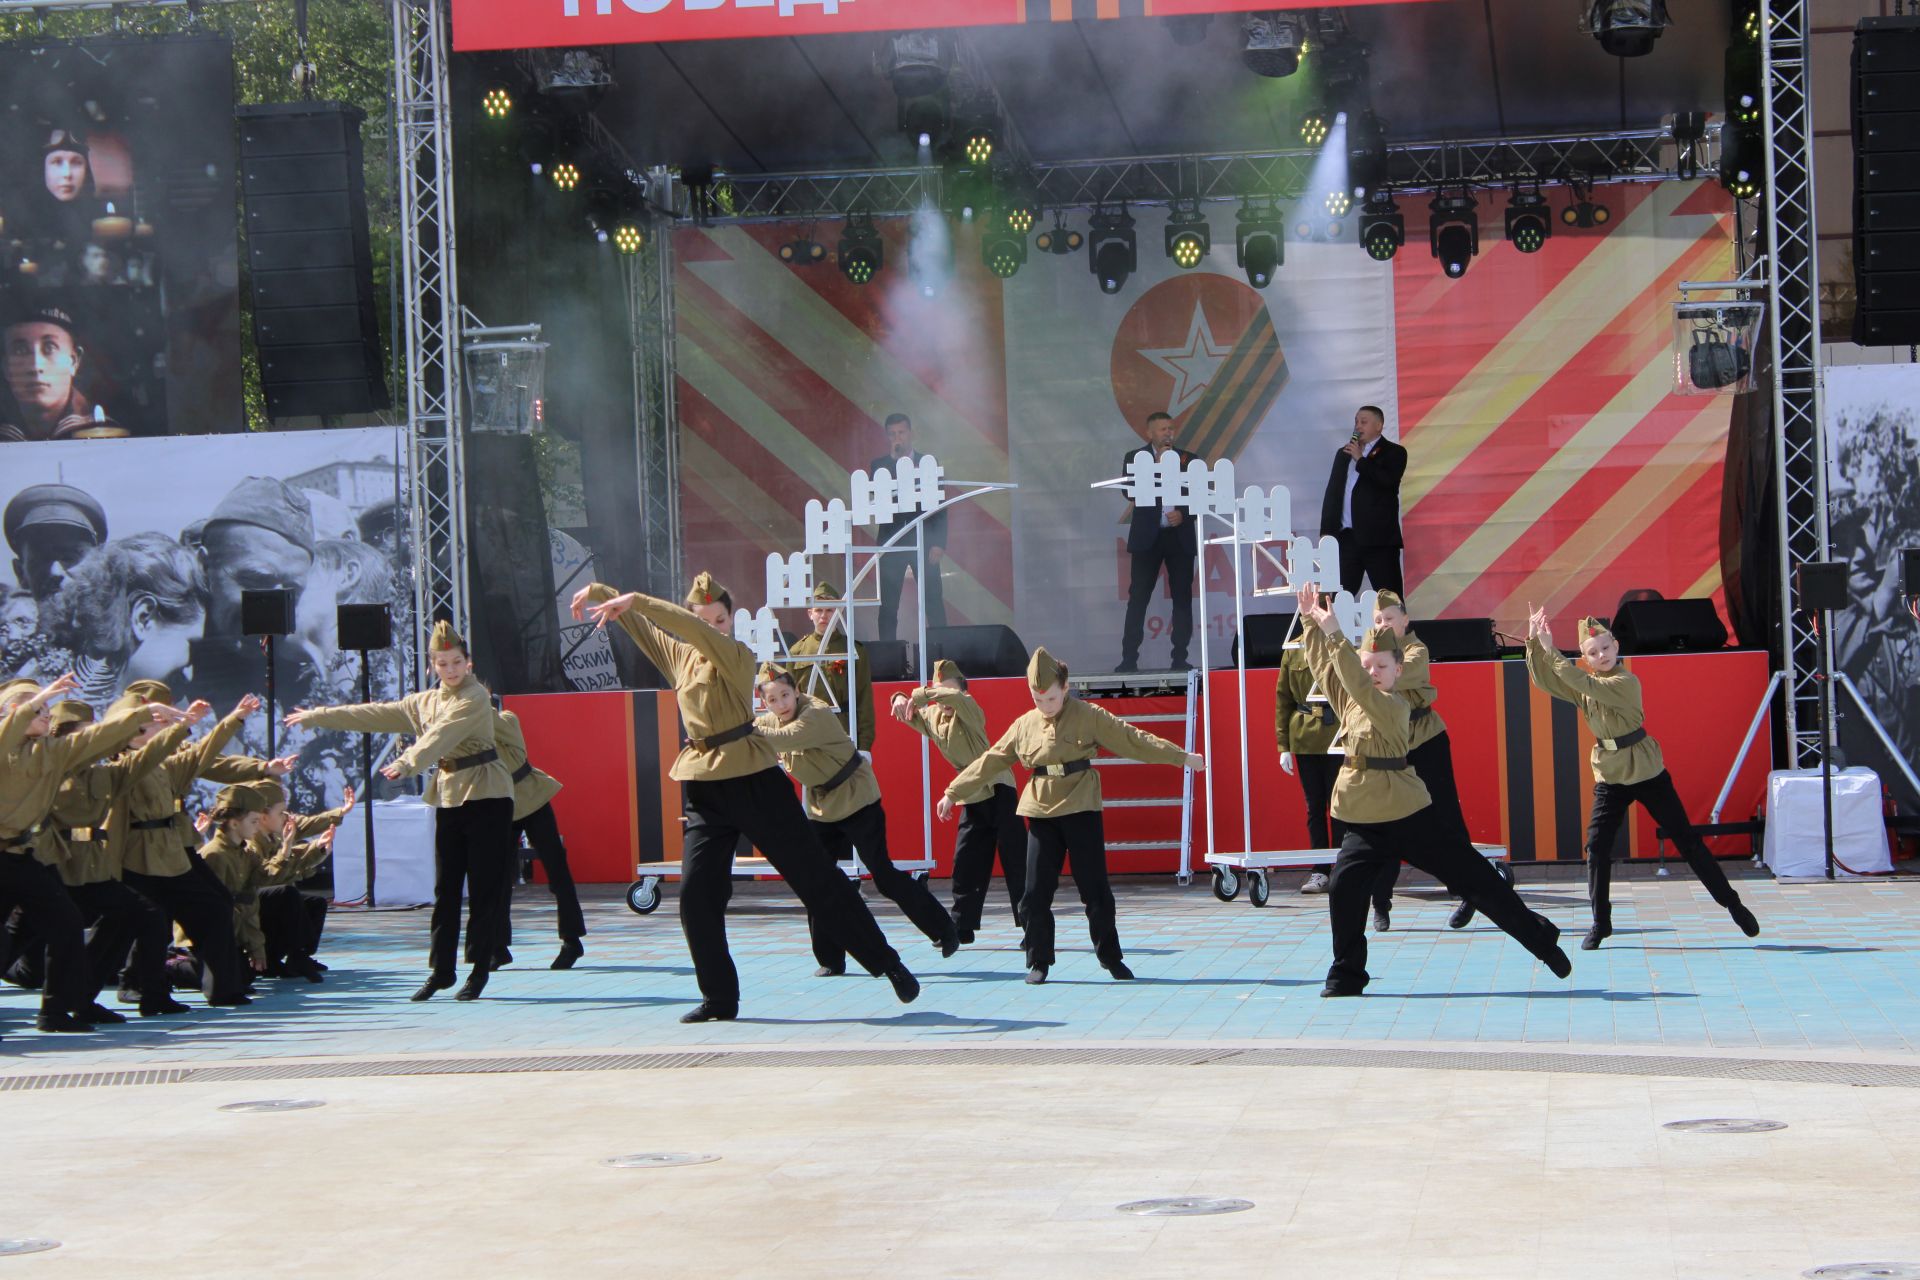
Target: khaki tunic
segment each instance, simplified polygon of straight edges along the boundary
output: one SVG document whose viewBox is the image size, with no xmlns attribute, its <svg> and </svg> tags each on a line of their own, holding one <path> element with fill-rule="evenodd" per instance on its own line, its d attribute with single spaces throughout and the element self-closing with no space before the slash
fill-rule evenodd
<svg viewBox="0 0 1920 1280">
<path fill-rule="evenodd" d="M 187 853 L 200 842 L 183 808 L 197 778 L 229 785 L 272 778 L 263 761 L 249 757 L 221 755 L 221 748 L 238 732 L 244 718 L 235 712 L 217 722 L 200 740 L 179 747 L 155 768 L 133 780 L 117 795 L 108 822 L 109 855 L 123 870 L 156 877 L 174 877 L 192 870 Z M 134 830 L 132 822 L 171 819 L 168 827 Z"/>
<path fill-rule="evenodd" d="M 15 846 L 28 845 L 34 858 L 47 866 L 59 865 L 59 848 L 45 824 L 54 809 L 61 786 L 67 778 L 131 741 L 151 718 L 144 708 L 131 708 L 105 721 L 60 737 L 25 738 L 25 727 L 15 727 L 11 736 L 19 740 L 15 747 L 0 757 L 0 845 Z M 26 727 L 30 727 L 33 717 L 29 714 Z"/>
<path fill-rule="evenodd" d="M 520 822 L 549 803 L 563 785 L 537 768 L 531 768 L 525 777 L 514 782 L 514 822 Z M 522 729 L 516 715 L 509 711 L 496 712 L 495 734 L 501 760 L 508 768 L 510 775 L 517 775 L 523 767 L 528 767 L 528 754 Z"/>
<path fill-rule="evenodd" d="M 280 839 L 259 836 L 243 845 L 233 840 L 224 831 L 216 833 L 199 851 L 210 870 L 234 896 L 234 936 L 251 961 L 263 964 L 266 959 L 265 939 L 259 916 L 258 894 L 265 889 L 296 882 L 310 874 L 331 850 L 315 841 L 295 844 L 290 850 L 283 850 Z M 192 941 L 177 924 L 175 939 L 184 946 Z M 298 820 L 307 824 L 316 820 L 310 818 Z"/>
<path fill-rule="evenodd" d="M 818 792 L 819 785 L 831 779 L 857 753 L 843 723 L 824 702 L 801 693 L 795 718 L 783 724 L 770 712 L 756 718 L 756 735 L 774 748 L 783 767 L 806 788 L 806 810 L 811 820 L 826 823 L 841 822 L 882 798 L 871 764 L 863 759 L 853 776 L 832 791 Z"/>
<path fill-rule="evenodd" d="M 1323 755 L 1330 754 L 1338 728 L 1338 720 L 1329 701 L 1316 701 L 1311 698 L 1318 687 L 1303 647 L 1284 650 L 1276 684 L 1275 729 L 1278 752 L 1299 755 Z"/>
<path fill-rule="evenodd" d="M 1058 716 L 1048 720 L 1037 708 L 1020 716 L 999 740 L 950 782 L 945 794 L 957 803 L 981 783 L 1006 771 L 1016 761 L 1031 771 L 1041 766 L 1093 759 L 1102 748 L 1115 755 L 1151 763 L 1184 765 L 1187 754 L 1181 747 L 1128 723 L 1070 694 Z M 1099 769 L 1093 768 L 1061 777 L 1032 772 L 1016 810 L 1023 817 L 1053 818 L 1102 809 L 1102 796 Z"/>
<path fill-rule="evenodd" d="M 1429 648 L 1410 630 L 1402 637 L 1403 653 L 1403 668 L 1394 690 L 1407 702 L 1412 710 L 1410 750 L 1420 747 L 1446 731 L 1445 723 L 1433 708 L 1437 695 L 1430 677 L 1431 658 Z"/>
<path fill-rule="evenodd" d="M 950 765 L 957 770 L 964 770 L 989 749 L 985 713 L 976 700 L 963 691 L 934 686 L 914 689 L 910 695 L 912 709 L 908 725 L 930 739 Z M 955 796 L 955 803 L 965 805 L 991 798 L 995 787 L 1016 785 L 1011 770 L 1004 770 Z"/>
<path fill-rule="evenodd" d="M 65 883 L 75 887 L 121 879 L 121 871 L 108 830 L 111 807 L 136 780 L 156 768 L 185 742 L 190 734 L 186 725 L 175 725 L 154 736 L 146 745 L 67 778 L 55 802 L 49 831 L 60 856 L 59 870 Z"/>
<path fill-rule="evenodd" d="M 847 664 L 843 656 L 840 661 L 797 665 L 793 673 L 801 693 L 819 697 L 819 689 L 831 692 L 832 705 L 844 726 L 847 706 Z M 857 739 L 861 750 L 871 750 L 875 735 L 875 717 L 870 663 L 864 646 L 856 641 L 854 645 L 855 669 L 854 700 L 857 712 Z M 803 637 L 792 646 L 791 655 L 797 658 L 825 653 L 843 655 L 847 653 L 846 636 L 842 625 L 823 649 L 822 637 L 817 633 Z M 813 679 L 817 670 L 818 683 Z"/>
<path fill-rule="evenodd" d="M 471 801 L 513 797 L 514 791 L 510 770 L 500 759 L 458 770 L 449 767 L 452 761 L 497 749 L 494 711 L 486 688 L 471 675 L 455 690 L 439 685 L 392 702 L 319 708 L 308 711 L 303 722 L 317 727 L 363 732 L 415 735 L 414 745 L 394 758 L 403 776 L 413 776 L 438 763 L 425 788 L 425 803 L 436 808 L 453 808 Z"/>
<path fill-rule="evenodd" d="M 1613 739 L 1644 726 L 1641 683 L 1622 665 L 1605 674 L 1587 672 L 1535 636 L 1528 641 L 1526 656 L 1528 673 L 1535 685 L 1551 696 L 1577 704 L 1590 730 L 1600 739 Z M 1625 749 L 1610 750 L 1597 741 L 1589 758 L 1595 782 L 1629 785 L 1655 778 L 1665 769 L 1659 744 L 1650 736 Z"/>
<path fill-rule="evenodd" d="M 1412 769 L 1375 770 L 1358 767 L 1371 758 L 1405 758 L 1411 746 L 1411 709 L 1404 697 L 1375 688 L 1355 649 L 1330 618 L 1331 632 L 1314 626 L 1305 629 L 1307 659 L 1341 720 L 1341 742 L 1348 756 L 1337 776 L 1329 808 L 1332 816 L 1350 824 L 1380 824 L 1408 817 L 1431 805 L 1429 792 Z"/>
<path fill-rule="evenodd" d="M 639 593 L 632 608 L 616 620 L 655 667 L 673 682 L 682 721 L 689 739 L 701 739 L 754 721 L 753 698 L 758 664 L 751 650 L 681 606 Z M 669 771 L 675 781 L 714 781 L 744 777 L 777 766 L 773 748 L 755 734 L 709 750 L 685 745 Z M 605 584 L 595 583 L 589 587 L 589 600 L 600 603 L 622 594 Z"/>
</svg>

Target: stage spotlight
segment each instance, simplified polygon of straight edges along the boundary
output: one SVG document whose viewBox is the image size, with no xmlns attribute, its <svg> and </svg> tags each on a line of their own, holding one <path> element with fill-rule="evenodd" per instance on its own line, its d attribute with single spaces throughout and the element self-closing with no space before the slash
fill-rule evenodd
<svg viewBox="0 0 1920 1280">
<path fill-rule="evenodd" d="M 826 256 L 825 246 L 814 240 L 807 234 L 780 246 L 778 254 L 782 261 L 793 265 L 806 266 L 816 265 L 824 261 Z"/>
<path fill-rule="evenodd" d="M 1388 178 L 1389 160 L 1383 129 L 1374 113 L 1368 110 L 1350 113 L 1347 136 L 1349 188 L 1356 199 L 1366 200 L 1377 190 L 1385 186 Z"/>
<path fill-rule="evenodd" d="M 1530 254 L 1539 251 L 1551 235 L 1551 219 L 1547 199 L 1537 189 L 1525 192 L 1515 190 L 1505 215 L 1506 237 L 1520 252 Z"/>
<path fill-rule="evenodd" d="M 570 162 L 561 162 L 553 167 L 552 176 L 553 181 L 560 190 L 570 192 L 579 185 L 581 178 L 580 170 Z"/>
<path fill-rule="evenodd" d="M 618 226 L 613 233 L 613 240 L 619 250 L 627 254 L 636 254 L 643 245 L 644 239 L 642 231 L 635 225 L 629 223 Z"/>
<path fill-rule="evenodd" d="M 1182 269 L 1192 269 L 1206 257 L 1211 248 L 1211 228 L 1200 212 L 1197 201 L 1176 202 L 1169 208 L 1169 219 L 1165 231 L 1165 250 L 1167 257 Z"/>
<path fill-rule="evenodd" d="M 1325 142 L 1331 130 L 1333 121 L 1332 113 L 1324 109 L 1315 109 L 1305 113 L 1298 128 L 1303 145 L 1316 148 Z"/>
<path fill-rule="evenodd" d="M 1610 220 L 1611 214 L 1607 206 L 1594 202 L 1586 194 L 1581 194 L 1571 203 L 1562 209 L 1560 214 L 1561 222 L 1570 227 L 1588 228 L 1604 225 Z"/>
<path fill-rule="evenodd" d="M 1297 72 L 1303 49 L 1301 31 L 1296 19 L 1283 12 L 1269 11 L 1247 15 L 1243 21 L 1243 59 L 1247 67 L 1258 75 L 1271 78 L 1284 78 Z"/>
<path fill-rule="evenodd" d="M 882 269 L 884 258 L 884 245 L 870 213 L 856 212 L 848 215 L 837 248 L 837 258 L 840 269 L 847 279 L 857 285 L 866 285 Z"/>
<path fill-rule="evenodd" d="M 488 88 L 483 95 L 482 105 L 485 115 L 490 119 L 497 120 L 502 119 L 509 115 L 512 109 L 512 98 L 504 87 L 496 85 Z"/>
<path fill-rule="evenodd" d="M 1084 242 L 1081 232 L 1065 227 L 1065 211 L 1055 211 L 1053 228 L 1039 232 L 1035 240 L 1036 247 L 1045 252 L 1056 255 L 1066 255 L 1077 251 Z"/>
<path fill-rule="evenodd" d="M 1323 202 L 1326 213 L 1331 217 L 1336 218 L 1344 217 L 1352 207 L 1352 197 L 1346 190 L 1335 190 L 1327 193 Z"/>
<path fill-rule="evenodd" d="M 910 137 L 917 137 L 921 147 L 928 147 L 944 135 L 950 112 L 950 75 L 954 59 L 954 48 L 948 36 L 932 31 L 913 31 L 895 34 L 875 57 L 875 69 L 890 80 L 897 98 L 897 127 Z"/>
<path fill-rule="evenodd" d="M 1732 121 L 1723 122 L 1720 138 L 1719 179 L 1724 188 L 1737 199 L 1747 200 L 1757 198 L 1763 189 L 1762 146 L 1760 137 L 1748 127 Z"/>
<path fill-rule="evenodd" d="M 1123 204 L 1116 213 L 1098 208 L 1090 219 L 1090 270 L 1095 274 L 1103 294 L 1119 293 L 1137 266 L 1137 245 L 1134 220 Z"/>
<path fill-rule="evenodd" d="M 1430 243 L 1432 254 L 1441 264 L 1447 277 L 1456 279 L 1464 275 L 1478 250 L 1477 204 L 1470 191 L 1464 189 L 1453 195 L 1438 195 L 1430 203 L 1431 218 Z"/>
<path fill-rule="evenodd" d="M 603 244 L 607 243 L 609 239 L 609 234 L 604 227 L 594 226 L 593 228 L 594 236 L 597 242 Z"/>
<path fill-rule="evenodd" d="M 963 145 L 963 152 L 968 164 L 976 168 L 982 168 L 990 164 L 994 150 L 994 138 L 991 130 L 983 128 L 975 128 L 968 133 Z"/>
<path fill-rule="evenodd" d="M 981 249 L 983 263 L 992 274 L 1003 279 L 1011 278 L 1027 260 L 1028 254 L 1025 233 L 1031 225 L 1031 210 L 1026 210 L 1025 226 L 1017 225 L 1012 211 L 989 217 L 982 239 Z"/>
<path fill-rule="evenodd" d="M 1404 218 L 1391 194 L 1383 191 L 1376 191 L 1368 200 L 1361 213 L 1359 236 L 1361 243 L 1371 259 L 1384 262 L 1392 260 L 1405 242 Z"/>
<path fill-rule="evenodd" d="M 1239 211 L 1236 220 L 1236 264 L 1244 269 L 1248 283 L 1257 289 L 1265 289 L 1284 260 L 1283 225 L 1279 212 L 1270 201 L 1256 202 L 1248 200 Z"/>
<path fill-rule="evenodd" d="M 1743 124 L 1755 124 L 1760 121 L 1762 109 L 1762 57 L 1758 40 L 1759 22 L 1757 8 L 1747 9 L 1743 19 L 1736 15 L 1735 29 L 1724 58 L 1724 106 L 1726 119 Z"/>
<path fill-rule="evenodd" d="M 1006 225 L 1012 231 L 1024 237 L 1032 228 L 1035 221 L 1035 208 L 1031 202 L 1024 200 L 1016 200 L 1008 205 L 1005 212 Z"/>
<path fill-rule="evenodd" d="M 1640 57 L 1649 54 L 1665 28 L 1672 23 L 1664 0 L 1590 0 L 1582 26 L 1597 38 L 1604 51 L 1617 57 Z"/>
</svg>

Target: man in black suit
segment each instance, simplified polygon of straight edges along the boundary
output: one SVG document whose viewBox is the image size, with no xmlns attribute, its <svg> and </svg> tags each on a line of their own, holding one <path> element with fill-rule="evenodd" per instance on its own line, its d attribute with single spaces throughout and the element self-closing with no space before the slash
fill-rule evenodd
<svg viewBox="0 0 1920 1280">
<path fill-rule="evenodd" d="M 1193 628 L 1192 593 L 1197 543 L 1193 523 L 1185 510 L 1164 504 L 1131 508 L 1127 545 L 1132 564 L 1122 643 L 1122 659 L 1117 672 L 1136 672 L 1146 612 L 1156 584 L 1164 567 L 1173 613 L 1171 633 L 1172 670 L 1188 670 L 1187 651 Z M 1143 455 L 1154 461 L 1171 449 L 1178 454 L 1183 469 L 1196 455 L 1174 448 L 1175 424 L 1167 413 L 1155 412 L 1147 418 L 1147 445 L 1129 452 L 1122 461 L 1122 476 L 1135 457 Z"/>
<path fill-rule="evenodd" d="M 1399 488 L 1409 459 L 1405 448 L 1383 438 L 1384 413 L 1371 404 L 1356 411 L 1352 439 L 1337 453 L 1323 503 L 1321 536 L 1335 536 L 1339 543 L 1341 588 L 1357 596 L 1365 576 L 1375 590 L 1404 594 L 1401 555 L 1403 545 L 1399 515 Z"/>
<path fill-rule="evenodd" d="M 924 524 L 925 566 L 924 582 L 925 624 L 928 629 L 947 626 L 941 578 L 947 540 L 947 513 L 943 511 L 928 517 Z M 880 606 L 878 616 L 878 639 L 889 642 L 897 638 L 899 605 L 906 573 L 915 567 L 915 557 L 909 553 L 888 552 L 880 557 Z M 893 413 L 883 421 L 891 452 L 870 462 L 867 473 L 871 475 L 882 469 L 892 470 L 902 458 L 918 461 L 923 455 L 913 449 L 913 430 L 910 418 L 904 413 Z M 911 512 L 878 527 L 875 540 L 883 544 L 915 517 Z M 902 545 L 910 544 L 911 536 L 903 536 Z"/>
</svg>

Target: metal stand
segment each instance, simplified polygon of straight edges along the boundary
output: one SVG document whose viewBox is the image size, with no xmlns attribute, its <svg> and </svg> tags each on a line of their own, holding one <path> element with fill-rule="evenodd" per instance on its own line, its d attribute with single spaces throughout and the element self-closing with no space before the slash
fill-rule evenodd
<svg viewBox="0 0 1920 1280">
<path fill-rule="evenodd" d="M 265 686 L 266 690 L 267 733 L 266 744 L 268 759 L 274 758 L 277 738 L 276 689 L 275 680 L 275 636 L 268 634 L 263 637 L 266 668 Z"/>
<path fill-rule="evenodd" d="M 375 880 L 376 874 L 372 735 L 368 733 L 361 733 L 363 788 L 360 798 L 363 814 L 365 840 L 364 861 L 365 866 L 364 875 L 366 896 L 365 907 L 370 910 L 376 908 Z M 369 650 L 360 649 L 362 703 L 373 702 L 372 693 Z"/>
<path fill-rule="evenodd" d="M 1832 811 L 1833 697 L 1832 649 L 1830 640 L 1832 611 L 1823 609 L 1819 611 L 1819 719 L 1825 873 L 1828 880 L 1835 879 L 1835 860 Z"/>
</svg>

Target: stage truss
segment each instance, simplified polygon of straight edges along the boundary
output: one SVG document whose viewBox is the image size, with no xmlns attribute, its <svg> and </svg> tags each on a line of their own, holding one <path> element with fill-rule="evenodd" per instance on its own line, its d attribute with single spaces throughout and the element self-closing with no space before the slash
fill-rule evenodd
<svg viewBox="0 0 1920 1280">
<path fill-rule="evenodd" d="M 632 355 L 633 400 L 637 439 L 638 490 L 644 549 L 644 591 L 670 599 L 676 598 L 682 581 L 680 554 L 679 458 L 675 382 L 676 360 L 672 254 L 670 224 L 650 218 L 639 252 L 626 256 L 623 267 Z"/>
</svg>

